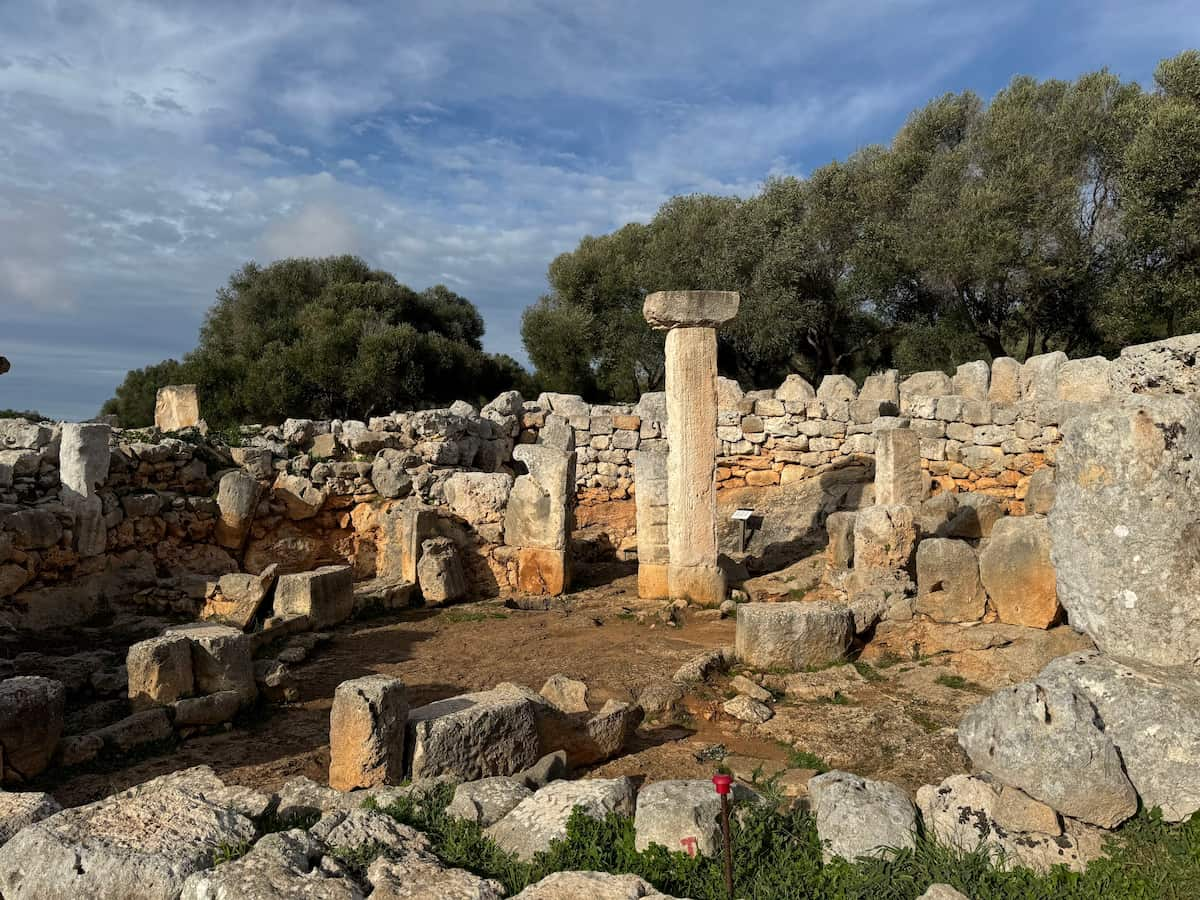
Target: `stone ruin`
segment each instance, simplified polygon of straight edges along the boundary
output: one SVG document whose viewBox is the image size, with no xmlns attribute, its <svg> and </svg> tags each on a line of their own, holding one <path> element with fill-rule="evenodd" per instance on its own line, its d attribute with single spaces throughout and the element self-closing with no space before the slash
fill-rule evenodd
<svg viewBox="0 0 1200 900">
<path fill-rule="evenodd" d="M 299 421 L 243 430 L 242 447 L 208 439 L 193 385 L 161 390 L 153 430 L 0 420 L 0 617 L 14 651 L 26 635 L 157 616 L 176 621 L 126 646 L 57 656 L 7 651 L 0 663 L 0 772 L 10 793 L 0 793 L 0 896 L 25 899 L 51 883 L 70 896 L 152 897 L 275 896 L 280 884 L 352 898 L 358 889 L 329 863 L 328 848 L 377 842 L 393 849 L 366 874 L 378 895 L 413 880 L 499 898 L 498 885 L 438 862 L 424 836 L 368 809 L 447 781 L 457 784 L 449 813 L 481 823 L 498 846 L 526 860 L 564 833 L 571 810 L 633 815 L 639 849 L 655 843 L 713 854 L 720 844 L 714 795 L 706 782 L 563 777 L 620 755 L 658 698 L 589 705 L 587 685 L 556 675 L 538 691 L 509 683 L 412 707 L 403 680 L 377 674 L 340 683 L 330 713 L 328 788 L 296 778 L 274 794 L 226 785 L 206 768 L 179 771 L 88 805 L 61 811 L 50 794 L 20 789 L 55 768 L 81 766 L 225 726 L 254 704 L 295 698 L 294 667 L 351 618 L 370 611 L 498 597 L 529 609 L 567 593 L 587 535 L 638 566 L 637 593 L 646 599 L 720 608 L 737 619 L 734 646 L 705 652 L 657 692 L 673 705 L 696 683 L 737 667 L 722 714 L 755 730 L 773 718 L 780 679 L 846 660 L 916 659 L 956 645 L 1000 646 L 1021 632 L 1072 626 L 1034 675 L 983 698 L 962 717 L 956 736 L 971 770 L 915 790 L 837 770 L 805 778 L 801 789 L 828 856 L 858 857 L 912 844 L 919 825 L 948 845 L 1003 851 L 1010 865 L 1083 867 L 1100 853 L 1106 832 L 1151 806 L 1176 823 L 1200 809 L 1200 383 L 1197 335 L 1126 349 L 1118 360 L 1067 360 L 1062 354 L 961 365 L 955 375 L 828 377 L 816 388 L 792 375 L 775 391 L 746 392 L 715 374 L 715 327 L 736 314 L 736 294 L 668 291 L 646 298 L 646 320 L 667 330 L 667 389 L 630 405 L 589 406 L 575 396 L 506 394 L 479 410 L 467 404 L 358 421 Z M 809 550 L 815 533 L 825 545 L 822 577 L 801 597 L 770 580 Z M 519 896 L 576 896 L 616 877 L 562 872 Z M 265 814 L 314 813 L 316 825 L 262 838 L 254 821 Z M 762 514 L 745 548 L 735 545 L 725 514 L 744 503 Z M 214 847 L 254 845 L 241 860 L 211 868 Z M 65 726 L 82 702 L 105 707 L 85 730 Z M 176 822 L 177 834 L 153 835 L 152 823 Z M 753 784 L 739 783 L 740 797 L 756 803 Z"/>
</svg>

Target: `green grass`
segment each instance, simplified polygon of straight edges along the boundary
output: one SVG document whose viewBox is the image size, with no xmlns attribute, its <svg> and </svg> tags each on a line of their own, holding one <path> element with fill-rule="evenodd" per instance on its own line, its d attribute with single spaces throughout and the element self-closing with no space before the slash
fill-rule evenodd
<svg viewBox="0 0 1200 900">
<path fill-rule="evenodd" d="M 901 657 L 889 650 L 885 650 L 876 660 L 875 665 L 876 669 L 887 669 L 903 661 Z"/>
<path fill-rule="evenodd" d="M 817 754 L 794 748 L 788 748 L 788 766 L 794 768 L 815 770 L 820 774 L 831 770 L 831 765 Z"/>
<path fill-rule="evenodd" d="M 253 841 L 245 840 L 231 843 L 222 840 L 213 851 L 212 860 L 213 867 L 236 860 L 246 855 L 253 845 Z"/>
<path fill-rule="evenodd" d="M 931 734 L 940 730 L 944 727 L 943 723 L 937 721 L 932 718 L 920 710 L 906 709 L 906 713 L 911 720 L 921 727 L 926 734 Z"/>
<path fill-rule="evenodd" d="M 818 697 L 814 702 L 825 705 L 848 706 L 858 705 L 853 699 L 844 694 L 840 690 L 835 690 L 831 696 Z"/>
<path fill-rule="evenodd" d="M 509 618 L 507 613 L 494 611 L 490 612 L 459 610 L 450 610 L 443 613 L 442 618 L 448 622 L 455 624 L 465 622 L 477 622 L 486 621 L 492 619 L 505 619 Z"/>
<path fill-rule="evenodd" d="M 976 683 L 968 680 L 961 676 L 954 674 L 941 674 L 936 679 L 936 683 L 949 688 L 981 694 L 989 694 L 991 691 Z"/>
<path fill-rule="evenodd" d="M 887 679 L 868 663 L 864 661 L 854 661 L 853 665 L 857 672 L 868 682 L 879 682 L 884 681 Z"/>
<path fill-rule="evenodd" d="M 1085 874 L 1071 873 L 1062 866 L 1043 876 L 1024 869 L 1002 872 L 984 850 L 963 854 L 920 835 L 915 848 L 852 864 L 839 859 L 824 865 L 813 819 L 799 808 L 783 813 L 768 804 L 752 804 L 740 810 L 732 825 L 735 896 L 754 900 L 915 900 L 933 883 L 948 883 L 974 900 L 1183 900 L 1200 896 L 1200 815 L 1184 825 L 1165 825 L 1156 814 L 1142 814 L 1124 827 L 1109 843 L 1110 858 L 1093 862 Z M 495 847 L 477 824 L 447 818 L 443 813 L 453 791 L 444 787 L 436 797 L 420 806 L 405 800 L 384 811 L 428 834 L 436 853 L 447 863 L 500 881 L 511 895 L 554 871 L 585 870 L 638 874 L 667 894 L 706 900 L 723 900 L 726 896 L 720 859 L 691 858 L 656 846 L 637 853 L 632 819 L 613 815 L 600 822 L 575 811 L 564 838 L 526 864 Z M 356 854 L 356 864 L 371 854 Z"/>
</svg>

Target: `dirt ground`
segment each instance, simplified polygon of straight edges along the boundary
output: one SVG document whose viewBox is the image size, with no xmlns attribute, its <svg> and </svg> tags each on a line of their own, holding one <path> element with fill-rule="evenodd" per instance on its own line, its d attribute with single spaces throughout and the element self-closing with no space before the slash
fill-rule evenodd
<svg viewBox="0 0 1200 900">
<path fill-rule="evenodd" d="M 551 611 L 517 611 L 492 602 L 405 612 L 345 625 L 305 663 L 296 667 L 302 697 L 295 704 L 262 706 L 226 731 L 187 739 L 170 752 L 123 761 L 99 771 L 73 773 L 41 785 L 66 805 L 87 802 L 169 771 L 200 764 L 211 765 L 225 780 L 270 791 L 297 774 L 324 783 L 327 774 L 329 708 L 338 682 L 376 672 L 403 678 L 413 706 L 510 680 L 538 689 L 548 676 L 560 672 L 589 684 L 589 701 L 596 709 L 607 699 L 635 700 L 646 684 L 669 679 L 678 667 L 704 650 L 734 643 L 735 624 L 714 611 L 687 611 L 678 627 L 663 623 L 660 603 L 639 601 L 630 567 L 616 565 L 589 573 L 596 586 L 582 589 Z M 765 762 L 767 771 L 786 766 L 793 749 L 815 754 L 831 766 L 895 781 L 910 790 L 966 768 L 953 731 L 960 715 L 984 693 L 1032 675 L 1047 659 L 1076 648 L 1074 635 L 1021 629 L 1022 634 L 924 658 L 899 662 L 891 658 L 785 677 L 757 673 L 776 697 L 774 718 L 759 727 L 742 723 L 722 712 L 730 672 L 692 689 L 679 712 L 644 723 L 627 754 L 583 774 L 635 776 L 649 780 L 711 776 L 723 753 Z"/>
</svg>

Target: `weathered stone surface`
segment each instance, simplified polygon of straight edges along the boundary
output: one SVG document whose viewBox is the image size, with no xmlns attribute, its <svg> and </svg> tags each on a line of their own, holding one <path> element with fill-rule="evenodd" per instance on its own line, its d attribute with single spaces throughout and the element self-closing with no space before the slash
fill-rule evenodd
<svg viewBox="0 0 1200 900">
<path fill-rule="evenodd" d="M 447 538 L 431 538 L 422 542 L 422 551 L 417 566 L 417 579 L 426 605 L 438 605 L 463 598 L 469 592 L 457 546 Z"/>
<path fill-rule="evenodd" d="M 772 718 L 773 712 L 770 707 L 762 702 L 745 695 L 740 695 L 725 702 L 722 707 L 725 713 L 741 721 L 753 724 L 761 724 Z"/>
<path fill-rule="evenodd" d="M 653 328 L 668 329 L 679 327 L 704 327 L 713 329 L 736 316 L 740 298 L 736 292 L 718 291 L 661 291 L 646 295 L 643 307 L 644 318 Z"/>
<path fill-rule="evenodd" d="M 490 690 L 457 696 L 411 710 L 409 716 L 409 735 L 411 751 L 411 774 L 414 779 L 452 773 L 466 782 L 490 776 L 511 775 L 534 764 L 542 755 L 538 725 L 539 709 L 545 702 L 540 696 L 519 686 L 505 683 Z"/>
<path fill-rule="evenodd" d="M 610 900 L 670 900 L 672 899 L 656 891 L 648 882 L 637 876 L 629 874 L 615 875 L 588 871 L 584 872 L 557 872 L 548 876 L 514 896 L 513 900 Z"/>
<path fill-rule="evenodd" d="M 257 694 L 252 660 L 253 639 L 236 628 L 210 623 L 198 623 L 193 625 L 173 626 L 167 629 L 167 634 L 185 636 L 192 643 L 192 669 L 196 693 L 207 694 L 230 690 L 238 692 L 248 704 Z"/>
<path fill-rule="evenodd" d="M 1200 394 L 1200 334 L 1188 334 L 1150 343 L 1123 348 L 1118 359 L 1112 362 L 1110 372 L 1110 385 L 1115 393 L 1160 394 Z"/>
<path fill-rule="evenodd" d="M 526 595 L 536 595 L 559 596 L 567 591 L 571 573 L 570 558 L 567 551 L 548 549 L 537 547 L 520 547 L 517 553 L 517 588 L 520 593 Z"/>
<path fill-rule="evenodd" d="M 61 682 L 39 676 L 16 676 L 0 682 L 0 782 L 20 782 L 33 777 L 45 770 L 53 754 L 64 727 L 65 689 Z"/>
<path fill-rule="evenodd" d="M 831 771 L 808 779 L 808 792 L 811 806 L 825 857 L 839 856 L 851 861 L 863 856 L 886 856 L 888 851 L 915 847 L 918 812 L 904 790 L 891 783 L 870 780 L 843 771 Z"/>
<path fill-rule="evenodd" d="M 926 492 L 921 462 L 920 439 L 917 433 L 908 428 L 887 428 L 876 431 L 875 468 L 875 503 L 882 506 L 905 505 L 917 506 L 924 500 Z"/>
<path fill-rule="evenodd" d="M 0 848 L 23 828 L 61 811 L 61 806 L 50 794 L 41 792 L 10 792 L 0 791 Z"/>
<path fill-rule="evenodd" d="M 857 513 L 852 511 L 838 511 L 830 514 L 826 519 L 826 526 L 828 541 L 826 554 L 829 565 L 834 569 L 847 569 L 853 564 L 854 530 Z"/>
<path fill-rule="evenodd" d="M 1059 601 L 1067 611 L 1072 625 L 1088 633 L 1105 654 L 1162 665 L 1200 665 L 1200 600 L 1195 587 L 1200 581 L 1200 555 L 1197 550 L 1200 527 L 1200 483 L 1196 462 L 1200 457 L 1200 404 L 1182 397 L 1144 396 L 1066 421 L 1062 426 L 1064 438 L 1057 457 L 1056 498 L 1049 519 Z"/>
<path fill-rule="evenodd" d="M 917 803 L 927 832 L 941 842 L 970 852 L 983 845 L 995 856 L 1002 854 L 1004 869 L 1022 865 L 1043 873 L 1059 863 L 1079 872 L 1102 852 L 1102 832 L 1069 819 L 1063 819 L 1063 827 L 1056 826 L 1049 832 L 1035 830 L 1047 824 L 1047 817 L 1040 813 L 1023 823 L 1011 819 L 1012 805 L 1001 801 L 1005 788 L 986 775 L 953 775 L 938 785 L 924 785 L 917 791 Z M 1005 808 L 1010 814 L 1002 825 Z"/>
<path fill-rule="evenodd" d="M 455 472 L 445 482 L 443 487 L 446 499 L 451 511 L 473 525 L 501 521 L 513 484 L 513 478 L 505 473 Z"/>
<path fill-rule="evenodd" d="M 451 802 L 446 809 L 446 815 L 479 823 L 482 827 L 488 827 L 501 819 L 521 802 L 532 795 L 533 791 L 517 778 L 493 777 L 458 785 Z"/>
<path fill-rule="evenodd" d="M 278 564 L 271 564 L 257 575 L 246 573 L 229 573 L 218 578 L 218 595 L 208 599 L 200 615 L 200 619 L 213 619 L 245 631 L 250 626 L 274 584 L 278 573 Z"/>
<path fill-rule="evenodd" d="M 917 900 L 971 900 L 968 897 L 949 885 L 941 883 L 931 885 Z"/>
<path fill-rule="evenodd" d="M 409 854 L 397 859 L 380 857 L 368 868 L 367 879 L 374 889 L 370 895 L 373 900 L 501 900 L 505 895 L 502 885 L 494 880 L 481 878 L 462 869 L 446 868 L 433 859 L 417 854 Z"/>
<path fill-rule="evenodd" d="M 816 392 L 817 399 L 832 401 L 855 401 L 858 397 L 858 389 L 853 379 L 845 375 L 829 374 L 823 378 Z"/>
<path fill-rule="evenodd" d="M 915 513 L 912 507 L 900 505 L 867 507 L 858 511 L 855 521 L 854 542 L 854 564 L 856 569 L 875 569 L 904 570 L 909 568 L 917 541 L 917 533 Z"/>
<path fill-rule="evenodd" d="M 988 362 L 979 360 L 966 363 L 958 366 L 952 379 L 953 393 L 971 400 L 987 400 L 991 374 Z"/>
<path fill-rule="evenodd" d="M 288 518 L 294 520 L 310 519 L 319 513 L 327 498 L 326 492 L 315 485 L 309 479 L 302 476 L 283 473 L 279 473 L 272 487 L 273 497 L 284 504 Z"/>
<path fill-rule="evenodd" d="M 1058 376 L 1061 366 L 1068 361 L 1066 355 L 1061 350 L 1030 357 L 1022 364 L 1019 376 L 1020 394 L 1022 400 L 1052 401 L 1058 398 Z"/>
<path fill-rule="evenodd" d="M 817 398 L 816 392 L 810 383 L 799 374 L 793 373 L 788 375 L 780 386 L 775 392 L 775 399 L 785 402 L 806 402 Z"/>
<path fill-rule="evenodd" d="M 981 493 L 969 492 L 949 496 L 956 498 L 956 505 L 947 523 L 937 531 L 938 536 L 975 540 L 990 536 L 995 525 L 1004 515 L 1004 509 L 996 498 Z"/>
<path fill-rule="evenodd" d="M 1113 827 L 1137 812 L 1137 796 L 1122 767 L 1121 759 L 1111 739 L 1098 727 L 1095 709 L 1087 699 L 1071 690 L 1026 683 L 1000 690 L 968 711 L 959 724 L 959 742 L 977 769 L 984 770 L 1066 815 L 1106 828 Z"/>
<path fill-rule="evenodd" d="M 1160 807 L 1165 821 L 1183 821 L 1200 807 L 1200 681 L 1189 670 L 1115 660 L 1093 651 L 1085 651 L 1054 659 L 1037 677 L 1038 684 L 1073 691 L 1089 700 L 1096 708 L 1105 733 L 1118 750 L 1128 776 L 1146 808 Z"/>
<path fill-rule="evenodd" d="M 217 502 L 219 514 L 215 529 L 216 542 L 221 546 L 232 549 L 241 549 L 249 532 L 258 502 L 259 492 L 259 482 L 249 473 L 241 468 L 224 473 L 218 484 Z"/>
<path fill-rule="evenodd" d="M 371 481 L 376 490 L 382 497 L 390 499 L 406 497 L 412 492 L 412 480 L 406 470 L 406 465 L 413 456 L 407 452 L 386 448 L 378 452 L 371 469 Z"/>
<path fill-rule="evenodd" d="M 669 597 L 668 573 L 669 553 L 667 528 L 668 510 L 667 471 L 667 452 L 663 451 L 650 451 L 642 449 L 631 454 L 634 465 L 638 570 L 638 596 L 643 599 L 665 599 Z"/>
<path fill-rule="evenodd" d="M 191 694 L 194 689 L 191 641 L 186 635 L 169 634 L 136 643 L 130 646 L 125 659 L 128 676 L 128 695 L 134 709 L 154 705 L 167 705 Z"/>
<path fill-rule="evenodd" d="M 405 747 L 408 705 L 405 685 L 400 679 L 382 675 L 372 675 L 341 682 L 336 689 L 330 715 L 330 758 L 329 787 L 344 791 L 356 788 L 398 783 L 404 776 Z"/>
<path fill-rule="evenodd" d="M 193 384 L 163 386 L 157 390 L 154 417 L 155 427 L 164 432 L 172 432 L 198 426 L 201 420 L 197 386 Z"/>
<path fill-rule="evenodd" d="M 1064 401 L 1083 403 L 1103 402 L 1112 398 L 1112 390 L 1109 384 L 1111 363 L 1101 355 L 1089 358 L 1069 359 L 1062 363 L 1057 374 L 1057 399 Z"/>
<path fill-rule="evenodd" d="M 306 572 L 286 574 L 279 578 L 275 588 L 274 611 L 277 616 L 308 616 L 314 628 L 325 628 L 341 623 L 351 616 L 354 606 L 352 568 L 345 565 L 331 565 Z"/>
<path fill-rule="evenodd" d="M 986 595 L 980 579 L 979 561 L 973 548 L 964 541 L 940 538 L 922 540 L 918 547 L 916 557 L 918 596 L 915 610 L 940 622 L 974 622 L 982 619 L 986 608 Z"/>
<path fill-rule="evenodd" d="M 540 694 L 553 705 L 564 713 L 588 713 L 588 706 L 587 702 L 588 690 L 586 683 L 571 678 L 560 673 L 551 676 L 541 688 Z"/>
<path fill-rule="evenodd" d="M 179 726 L 211 726 L 232 720 L 242 704 L 242 697 L 237 691 L 227 690 L 198 697 L 178 700 L 173 704 L 174 714 L 174 725 Z M 169 736 L 170 729 L 168 724 L 167 734 L 162 737 Z"/>
<path fill-rule="evenodd" d="M 1017 403 L 1020 398 L 1020 387 L 1021 365 L 1017 360 L 1009 357 L 998 357 L 992 361 L 991 374 L 987 399 L 994 404 L 1003 405 L 1011 405 Z"/>
<path fill-rule="evenodd" d="M 390 853 L 427 852 L 431 845 L 426 835 L 409 826 L 400 823 L 383 812 L 357 807 L 327 810 L 310 830 L 308 834 L 330 847 L 358 848 L 363 847 L 379 847 Z M 376 795 L 375 799 L 378 804 L 384 795 Z M 395 790 L 410 790 L 412 787 Z"/>
<path fill-rule="evenodd" d="M 1001 622 L 1037 628 L 1048 628 L 1060 618 L 1054 567 L 1050 559 L 1050 533 L 1047 520 L 1042 516 L 1005 517 L 997 522 L 988 541 L 982 546 L 979 558 L 980 577 Z"/>
<path fill-rule="evenodd" d="M 730 680 L 730 688 L 759 702 L 766 703 L 772 701 L 772 694 L 749 678 L 743 675 L 737 675 Z"/>
<path fill-rule="evenodd" d="M 901 414 L 907 415 L 907 409 L 912 397 L 938 397 L 953 394 L 953 386 L 950 377 L 941 371 L 927 371 L 915 374 L 903 380 L 899 386 Z"/>
<path fill-rule="evenodd" d="M 63 423 L 59 458 L 62 486 L 83 497 L 93 496 L 98 488 L 108 477 L 110 458 L 109 442 L 112 431 L 111 426 L 94 423 Z"/>
<path fill-rule="evenodd" d="M 219 845 L 235 846 L 256 837 L 255 825 L 231 804 L 229 790 L 205 767 L 172 773 L 91 804 L 63 811 L 24 829 L 0 849 L 0 891 L 7 900 L 166 900 L 179 897 L 188 875 L 210 867 Z"/>
<path fill-rule="evenodd" d="M 611 699 L 596 714 L 589 717 L 583 714 L 566 716 L 549 708 L 542 709 L 539 725 L 543 747 L 565 750 L 569 767 L 575 768 L 592 765 L 617 756 L 635 733 L 645 714 L 639 705 Z"/>
<path fill-rule="evenodd" d="M 684 852 L 691 856 L 714 856 L 721 852 L 720 798 L 709 780 L 664 780 L 645 785 L 638 795 L 635 819 L 635 846 L 640 852 L 648 849 L 651 844 L 658 844 L 673 852 Z M 745 786 L 734 783 L 732 797 L 736 801 L 748 801 L 758 796 Z"/>
<path fill-rule="evenodd" d="M 549 847 L 551 840 L 565 838 L 567 822 L 576 806 L 589 816 L 600 819 L 612 812 L 632 816 L 635 808 L 635 792 L 632 780 L 624 777 L 613 779 L 590 779 L 578 781 L 559 781 L 551 783 L 520 803 L 502 819 L 487 829 L 485 834 L 502 849 L 525 861 Z"/>
<path fill-rule="evenodd" d="M 858 396 L 860 400 L 871 401 L 877 401 L 889 404 L 898 408 L 900 402 L 898 372 L 894 368 L 885 371 L 872 374 L 866 377 Z"/>
<path fill-rule="evenodd" d="M 356 884 L 348 878 L 326 875 L 319 866 L 325 849 L 323 844 L 299 829 L 267 835 L 245 855 L 209 870 L 192 874 L 184 884 L 180 900 L 305 900 L 361 900 L 363 894 Z"/>
<path fill-rule="evenodd" d="M 514 459 L 524 464 L 529 471 L 514 482 L 505 511 L 504 524 L 505 544 L 521 547 L 537 547 L 560 550 L 566 549 L 571 520 L 570 513 L 575 481 L 575 453 L 546 445 L 521 445 L 514 449 Z"/>
<path fill-rule="evenodd" d="M 1026 492 L 1025 501 L 1026 513 L 1030 515 L 1048 515 L 1054 503 L 1056 491 L 1055 476 L 1055 469 L 1048 465 L 1039 469 L 1030 477 Z"/>
<path fill-rule="evenodd" d="M 536 790 L 553 781 L 566 777 L 568 769 L 566 752 L 560 749 L 542 756 L 533 766 L 515 773 L 511 778 L 523 784 L 532 791 Z"/>
<path fill-rule="evenodd" d="M 842 658 L 849 646 L 853 631 L 852 615 L 847 607 L 826 601 L 778 603 L 745 603 L 738 606 L 735 653 L 738 659 L 756 668 L 784 667 L 794 670 L 823 665 Z"/>
</svg>

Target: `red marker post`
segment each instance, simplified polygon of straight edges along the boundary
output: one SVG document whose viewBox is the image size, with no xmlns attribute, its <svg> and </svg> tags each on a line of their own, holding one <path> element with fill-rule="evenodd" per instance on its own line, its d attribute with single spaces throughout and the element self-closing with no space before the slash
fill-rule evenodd
<svg viewBox="0 0 1200 900">
<path fill-rule="evenodd" d="M 729 816 L 729 795 L 731 791 L 733 779 L 731 775 L 721 774 L 716 774 L 711 778 L 715 788 L 721 799 L 722 830 L 724 847 L 724 865 L 727 896 L 730 900 L 734 897 Z"/>
</svg>

